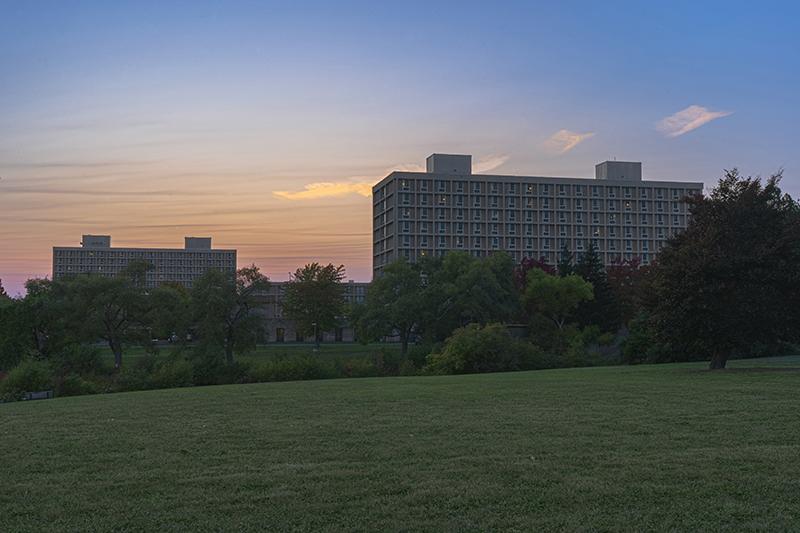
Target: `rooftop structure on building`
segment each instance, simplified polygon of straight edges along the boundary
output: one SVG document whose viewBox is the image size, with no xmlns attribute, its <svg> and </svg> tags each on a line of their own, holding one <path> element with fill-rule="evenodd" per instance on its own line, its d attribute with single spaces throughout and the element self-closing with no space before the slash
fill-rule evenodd
<svg viewBox="0 0 800 533">
<path fill-rule="evenodd" d="M 215 268 L 225 273 L 235 272 L 237 268 L 237 251 L 233 249 L 212 249 L 210 237 L 185 237 L 185 248 L 166 248 L 111 247 L 111 238 L 107 235 L 84 235 L 80 247 L 53 247 L 53 279 L 57 279 L 65 275 L 91 272 L 104 276 L 113 277 L 119 274 L 132 260 L 146 260 L 155 267 L 146 274 L 146 286 L 152 287 L 167 282 L 175 282 L 187 288 L 209 268 Z"/>
<path fill-rule="evenodd" d="M 382 266 L 402 256 L 414 261 L 426 255 L 442 255 L 448 251 L 462 249 L 477 257 L 504 250 L 518 262 L 527 257 L 538 259 L 542 257 L 554 264 L 558 259 L 558 252 L 565 244 L 577 260 L 593 244 L 605 265 L 616 259 L 639 259 L 647 265 L 671 235 L 686 228 L 688 214 L 682 198 L 702 192 L 703 184 L 695 182 L 648 181 L 642 179 L 641 162 L 606 161 L 595 166 L 595 178 L 577 178 L 472 174 L 472 155 L 432 154 L 426 161 L 427 172 L 394 171 L 373 187 L 373 273 L 379 276 Z"/>
</svg>

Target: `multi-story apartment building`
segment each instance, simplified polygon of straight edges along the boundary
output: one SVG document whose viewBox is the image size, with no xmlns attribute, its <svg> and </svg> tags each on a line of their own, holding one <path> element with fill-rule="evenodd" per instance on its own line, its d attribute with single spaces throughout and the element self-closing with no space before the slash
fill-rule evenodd
<svg viewBox="0 0 800 533">
<path fill-rule="evenodd" d="M 560 249 L 565 245 L 577 258 L 593 243 L 606 266 L 616 258 L 639 259 L 648 264 L 669 236 L 686 228 L 688 212 L 681 198 L 702 192 L 703 183 L 642 181 L 641 162 L 606 161 L 595 166 L 595 179 L 490 175 L 472 175 L 470 155 L 434 154 L 427 158 L 427 172 L 394 171 L 373 187 L 373 272 L 379 276 L 382 266 L 402 256 L 414 261 L 428 254 L 443 255 L 447 250 L 464 249 L 476 257 L 504 249 L 518 262 L 524 257 L 541 258 L 555 264 Z"/>
<path fill-rule="evenodd" d="M 57 279 L 67 274 L 90 272 L 105 276 L 113 277 L 121 271 L 133 260 L 142 259 L 149 261 L 155 268 L 146 275 L 146 285 L 150 287 L 156 286 L 168 281 L 176 282 L 190 289 L 194 280 L 202 275 L 206 268 L 215 268 L 223 272 L 235 272 L 237 267 L 237 251 L 233 249 L 211 249 L 211 238 L 186 237 L 184 249 L 144 248 L 111 248 L 110 236 L 84 235 L 80 247 L 53 247 L 53 279 Z"/>
</svg>

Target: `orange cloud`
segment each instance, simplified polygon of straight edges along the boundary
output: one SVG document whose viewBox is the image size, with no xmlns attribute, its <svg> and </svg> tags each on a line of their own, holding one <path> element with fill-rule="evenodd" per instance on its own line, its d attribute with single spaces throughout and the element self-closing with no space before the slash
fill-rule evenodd
<svg viewBox="0 0 800 533">
<path fill-rule="evenodd" d="M 554 155 L 559 155 L 564 153 L 572 148 L 582 141 L 595 135 L 595 133 L 579 134 L 566 130 L 561 130 L 555 134 L 548 140 L 544 142 L 542 146 L 544 150 Z"/>
<path fill-rule="evenodd" d="M 655 128 L 659 131 L 663 132 L 667 137 L 675 137 L 697 128 L 717 118 L 723 117 L 732 114 L 732 112 L 726 111 L 711 112 L 707 108 L 693 105 L 681 111 L 656 123 Z"/>
<path fill-rule="evenodd" d="M 306 185 L 302 191 L 272 191 L 276 197 L 288 200 L 311 200 L 325 197 L 338 196 L 354 193 L 367 197 L 372 194 L 372 187 L 378 180 L 371 182 L 340 182 L 336 183 L 330 182 L 319 182 Z"/>
</svg>

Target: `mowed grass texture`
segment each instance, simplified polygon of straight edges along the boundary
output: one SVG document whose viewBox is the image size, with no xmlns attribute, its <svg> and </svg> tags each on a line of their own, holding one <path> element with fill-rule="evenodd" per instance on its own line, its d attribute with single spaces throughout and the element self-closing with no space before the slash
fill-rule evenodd
<svg viewBox="0 0 800 533">
<path fill-rule="evenodd" d="M 799 362 L 733 362 L 729 372 L 709 373 L 700 365 L 613 367 L 467 376 L 361 379 L 223 386 L 69 398 L 0 405 L 0 531 L 770 531 L 797 531 L 800 525 L 800 373 L 788 371 Z M 736 371 L 751 366 L 785 371 Z"/>
</svg>

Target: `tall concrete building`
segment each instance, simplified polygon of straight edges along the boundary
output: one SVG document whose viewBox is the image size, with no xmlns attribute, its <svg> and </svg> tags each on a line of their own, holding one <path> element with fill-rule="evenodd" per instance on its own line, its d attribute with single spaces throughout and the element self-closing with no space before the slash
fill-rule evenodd
<svg viewBox="0 0 800 533">
<path fill-rule="evenodd" d="M 146 285 L 150 287 L 156 286 L 168 281 L 176 282 L 190 289 L 194 280 L 202 275 L 207 268 L 215 268 L 223 272 L 235 272 L 237 265 L 237 251 L 233 249 L 211 249 L 211 238 L 186 237 L 184 249 L 144 248 L 112 248 L 110 242 L 110 236 L 84 235 L 80 247 L 53 247 L 53 279 L 57 279 L 67 274 L 90 272 L 113 278 L 133 260 L 142 259 L 149 261 L 155 267 L 146 275 Z"/>
<path fill-rule="evenodd" d="M 383 265 L 403 256 L 413 261 L 429 254 L 441 255 L 449 250 L 460 249 L 469 251 L 474 257 L 505 249 L 518 263 L 523 257 L 546 258 L 549 263 L 557 262 L 559 249 L 565 244 L 577 259 L 593 243 L 606 266 L 616 258 L 639 258 L 647 265 L 669 236 L 686 228 L 688 214 L 682 198 L 702 192 L 703 183 L 644 181 L 640 162 L 606 161 L 595 166 L 595 178 L 569 178 L 528 176 L 474 175 L 471 171 L 471 155 L 434 154 L 427 158 L 427 172 L 394 171 L 373 187 L 373 273 L 379 275 Z"/>
</svg>

